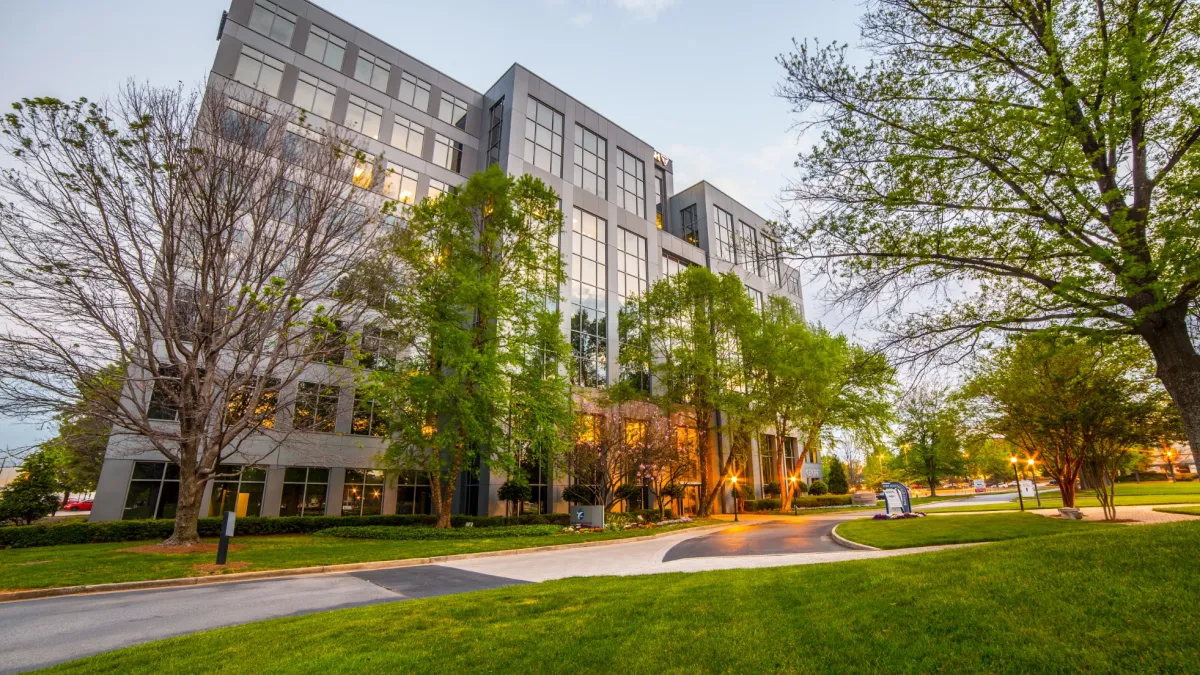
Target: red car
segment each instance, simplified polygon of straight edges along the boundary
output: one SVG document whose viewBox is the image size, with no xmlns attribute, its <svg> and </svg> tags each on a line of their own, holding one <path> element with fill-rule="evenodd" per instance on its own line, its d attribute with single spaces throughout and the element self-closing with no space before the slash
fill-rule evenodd
<svg viewBox="0 0 1200 675">
<path fill-rule="evenodd" d="M 93 504 L 93 500 L 86 500 L 84 501 L 74 501 L 68 502 L 61 507 L 62 510 L 67 511 L 91 511 Z"/>
</svg>

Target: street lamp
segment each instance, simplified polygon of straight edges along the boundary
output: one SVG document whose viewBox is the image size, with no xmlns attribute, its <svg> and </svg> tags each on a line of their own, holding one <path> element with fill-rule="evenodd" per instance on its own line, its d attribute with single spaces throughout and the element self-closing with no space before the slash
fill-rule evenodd
<svg viewBox="0 0 1200 675">
<path fill-rule="evenodd" d="M 1039 508 L 1042 506 L 1040 500 L 1040 494 L 1037 487 L 1035 467 L 1035 460 L 1030 457 L 1027 461 L 1032 478 L 1036 500 Z"/>
<path fill-rule="evenodd" d="M 734 522 L 739 522 L 738 517 L 738 500 L 737 479 L 737 475 L 731 475 L 730 479 L 732 486 L 732 493 L 734 504 Z"/>
<path fill-rule="evenodd" d="M 1024 512 L 1023 497 L 1021 492 L 1020 479 L 1017 466 L 1018 459 L 1014 456 L 1010 456 L 1010 463 L 1012 464 L 1014 471 L 1014 476 L 1017 482 L 1018 494 L 1020 505 L 1020 510 Z"/>
</svg>

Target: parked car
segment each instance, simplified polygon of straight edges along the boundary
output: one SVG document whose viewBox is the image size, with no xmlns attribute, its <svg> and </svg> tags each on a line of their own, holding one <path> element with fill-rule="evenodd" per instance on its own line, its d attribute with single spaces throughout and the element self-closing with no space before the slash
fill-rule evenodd
<svg viewBox="0 0 1200 675">
<path fill-rule="evenodd" d="M 82 500 L 80 501 L 70 501 L 61 506 L 61 509 L 65 511 L 91 511 L 93 504 L 93 500 Z"/>
<path fill-rule="evenodd" d="M 1056 480 L 1055 479 L 1051 479 L 1047 484 L 1047 485 L 1052 486 L 1057 486 L 1058 484 Z"/>
</svg>

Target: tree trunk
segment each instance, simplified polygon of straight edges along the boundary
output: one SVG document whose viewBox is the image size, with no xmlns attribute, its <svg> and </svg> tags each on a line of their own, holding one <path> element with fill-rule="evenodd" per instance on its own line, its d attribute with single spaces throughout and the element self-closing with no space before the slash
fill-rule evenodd
<svg viewBox="0 0 1200 675">
<path fill-rule="evenodd" d="M 1156 375 L 1172 398 L 1180 413 L 1190 447 L 1195 451 L 1200 445 L 1200 356 L 1190 338 L 1186 321 L 1186 305 L 1176 305 L 1162 312 L 1150 316 L 1138 327 L 1137 332 L 1144 340 L 1154 355 L 1156 366 Z"/>
<path fill-rule="evenodd" d="M 198 534 L 198 521 L 201 501 L 207 481 L 200 481 L 193 471 L 187 472 L 181 470 L 179 494 L 173 531 L 172 535 L 162 542 L 161 546 L 190 546 L 202 543 Z M 185 482 L 185 473 L 187 477 Z"/>
<path fill-rule="evenodd" d="M 715 445 L 710 443 L 711 438 L 710 425 L 712 421 L 710 412 L 701 416 L 697 411 L 697 429 L 698 465 L 700 482 L 699 491 L 698 517 L 709 517 L 711 503 L 716 493 L 710 494 L 710 487 L 713 482 L 709 474 L 714 468 L 710 458 L 710 452 L 716 453 Z"/>
</svg>

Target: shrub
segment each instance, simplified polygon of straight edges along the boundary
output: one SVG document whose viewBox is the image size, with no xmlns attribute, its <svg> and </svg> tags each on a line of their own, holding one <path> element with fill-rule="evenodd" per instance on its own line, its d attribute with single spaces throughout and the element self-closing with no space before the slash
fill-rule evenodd
<svg viewBox="0 0 1200 675">
<path fill-rule="evenodd" d="M 174 524 L 171 519 L 118 521 L 91 523 L 76 522 L 54 525 L 37 525 L 0 528 L 0 548 L 20 548 L 75 544 L 164 539 L 172 533 Z M 249 517 L 237 518 L 235 536 L 282 534 L 309 534 L 332 527 L 353 526 L 432 526 L 437 522 L 434 515 L 390 515 L 386 516 Z M 569 524 L 569 514 L 532 514 L 509 518 L 495 516 L 483 517 L 455 515 L 450 518 L 453 528 L 463 527 L 468 521 L 476 527 L 491 527 L 511 525 L 550 524 L 565 526 Z M 219 537 L 221 518 L 201 518 L 198 522 L 199 534 L 203 537 Z"/>
<path fill-rule="evenodd" d="M 808 487 L 808 494 L 815 496 L 825 495 L 828 491 L 828 487 L 823 481 L 818 479 L 812 482 Z"/>
<path fill-rule="evenodd" d="M 36 452 L 26 456 L 22 464 L 21 471 L 8 486 L 0 490 L 0 523 L 11 522 L 28 525 L 55 512 L 59 504 L 60 498 L 55 473 L 55 468 L 50 457 L 42 452 Z"/>
<path fill-rule="evenodd" d="M 540 537 L 553 535 L 561 532 L 563 528 L 557 525 L 518 525 L 505 527 L 479 527 L 444 529 L 423 526 L 413 527 L 368 526 L 358 527 L 334 527 L 316 532 L 313 536 L 358 539 L 408 540 L 436 540 L 522 537 Z"/>
<path fill-rule="evenodd" d="M 830 463 L 828 479 L 828 489 L 831 494 L 848 494 L 849 488 L 845 466 L 840 459 L 833 457 Z"/>
<path fill-rule="evenodd" d="M 743 509 L 748 512 L 780 510 L 782 502 L 780 498 L 765 498 L 763 499 L 746 500 L 742 502 Z"/>
<path fill-rule="evenodd" d="M 781 495 L 780 484 L 777 482 L 768 482 L 763 485 L 763 493 L 768 497 L 778 497 Z"/>
<path fill-rule="evenodd" d="M 809 487 L 806 483 L 798 481 L 795 488 L 795 493 L 801 494 L 805 494 L 809 492 Z"/>
<path fill-rule="evenodd" d="M 594 503 L 595 499 L 594 491 L 592 489 L 580 484 L 574 484 L 563 488 L 562 495 L 563 500 L 573 504 L 582 504 L 589 505 Z"/>
<path fill-rule="evenodd" d="M 623 512 L 622 515 L 626 516 L 635 521 L 640 515 L 645 521 L 652 522 L 657 522 L 660 518 L 660 513 L 659 509 L 636 509 Z M 674 515 L 672 509 L 668 508 L 663 511 L 663 519 L 672 519 Z M 606 522 L 609 517 L 614 514 L 606 514 Z"/>
</svg>

